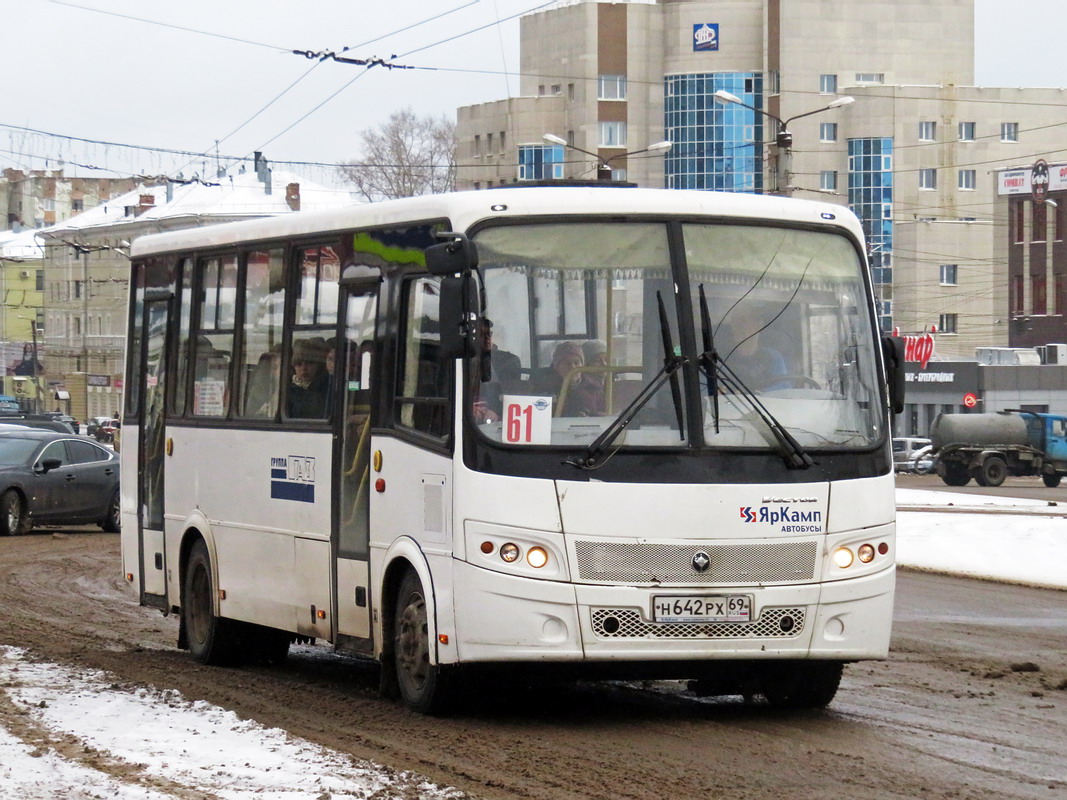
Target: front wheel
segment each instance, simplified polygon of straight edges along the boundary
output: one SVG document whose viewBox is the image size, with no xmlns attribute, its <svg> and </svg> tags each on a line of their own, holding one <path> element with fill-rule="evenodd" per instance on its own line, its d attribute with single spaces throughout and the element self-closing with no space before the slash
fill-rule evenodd
<svg viewBox="0 0 1067 800">
<path fill-rule="evenodd" d="M 9 489 L 0 496 L 0 536 L 14 535 L 27 532 L 31 527 L 25 504 L 20 493 L 13 489 Z"/>
<path fill-rule="evenodd" d="M 120 491 L 116 488 L 109 502 L 107 513 L 103 520 L 100 523 L 101 527 L 105 532 L 112 533 L 116 533 L 120 532 L 121 518 Z"/>
<path fill-rule="evenodd" d="M 813 709 L 826 707 L 833 699 L 838 689 L 843 671 L 843 664 L 839 662 L 811 661 L 813 662 L 791 662 L 769 669 L 763 679 L 764 684 L 762 693 L 771 706 L 788 709 Z"/>
<path fill-rule="evenodd" d="M 1045 486 L 1049 488 L 1054 488 L 1058 487 L 1061 481 L 1061 475 L 1057 474 L 1044 473 L 1042 476 L 1042 480 Z"/>
<path fill-rule="evenodd" d="M 423 588 L 417 575 L 410 570 L 404 575 L 397 592 L 393 626 L 395 668 L 397 681 L 403 701 L 412 710 L 422 713 L 437 713 L 444 709 L 446 697 L 446 682 L 440 667 L 431 663 L 428 624 L 427 603 Z"/>
<path fill-rule="evenodd" d="M 235 633 L 232 622 L 215 616 L 213 602 L 215 591 L 209 552 L 203 539 L 198 539 L 191 549 L 184 577 L 182 604 L 182 616 L 188 648 L 195 659 L 203 664 L 226 665 L 234 663 L 236 659 L 235 646 Z"/>
</svg>

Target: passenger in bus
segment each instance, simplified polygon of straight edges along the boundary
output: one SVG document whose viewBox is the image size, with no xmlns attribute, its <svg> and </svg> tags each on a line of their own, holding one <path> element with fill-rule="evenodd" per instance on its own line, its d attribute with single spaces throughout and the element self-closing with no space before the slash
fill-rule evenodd
<svg viewBox="0 0 1067 800">
<path fill-rule="evenodd" d="M 294 341 L 291 363 L 293 372 L 288 390 L 287 415 L 292 418 L 308 418 L 321 419 L 326 417 L 329 378 L 326 368 L 326 361 L 328 348 L 325 340 L 320 337 Z"/>
<path fill-rule="evenodd" d="M 580 344 L 571 340 L 558 344 L 554 351 L 551 366 L 537 375 L 532 383 L 531 393 L 555 397 L 557 408 L 552 413 L 557 416 L 593 416 L 602 414 L 603 398 L 601 393 L 599 408 L 590 398 L 590 394 L 581 388 L 585 376 L 579 371 L 584 365 L 584 354 Z"/>
<path fill-rule="evenodd" d="M 257 418 L 273 418 L 278 408 L 279 377 L 281 368 L 281 345 L 274 345 L 271 349 L 261 354 L 256 365 L 249 376 L 245 408 L 245 416 Z"/>
</svg>

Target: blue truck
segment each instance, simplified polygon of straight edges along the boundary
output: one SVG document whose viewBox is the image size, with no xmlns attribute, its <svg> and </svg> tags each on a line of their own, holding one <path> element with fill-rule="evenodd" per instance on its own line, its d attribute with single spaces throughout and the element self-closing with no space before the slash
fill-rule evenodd
<svg viewBox="0 0 1067 800">
<path fill-rule="evenodd" d="M 930 428 L 935 471 L 948 486 L 964 486 L 973 478 L 980 486 L 997 487 L 1009 476 L 1040 476 L 1047 487 L 1056 487 L 1067 472 L 1067 417 L 1014 409 L 993 413 L 967 414 L 939 414 Z"/>
</svg>

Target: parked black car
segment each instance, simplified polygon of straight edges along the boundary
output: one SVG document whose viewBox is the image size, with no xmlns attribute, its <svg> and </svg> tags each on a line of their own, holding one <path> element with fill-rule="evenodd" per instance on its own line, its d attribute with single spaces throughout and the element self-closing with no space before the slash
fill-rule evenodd
<svg viewBox="0 0 1067 800">
<path fill-rule="evenodd" d="M 118 532 L 120 523 L 119 477 L 119 455 L 82 437 L 27 428 L 26 430 L 0 430 L 0 536 L 26 532 L 35 524 L 99 524 L 106 532 Z"/>
</svg>

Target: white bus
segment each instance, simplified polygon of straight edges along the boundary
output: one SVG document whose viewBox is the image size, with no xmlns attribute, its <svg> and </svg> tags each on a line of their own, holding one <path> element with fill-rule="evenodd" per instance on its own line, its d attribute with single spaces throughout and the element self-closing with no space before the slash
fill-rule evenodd
<svg viewBox="0 0 1067 800">
<path fill-rule="evenodd" d="M 540 674 L 689 679 L 695 693 L 758 696 L 783 707 L 822 707 L 834 697 L 845 662 L 887 657 L 895 583 L 895 506 L 889 416 L 902 405 L 902 357 L 894 341 L 879 337 L 860 225 L 847 209 L 830 204 L 745 195 L 610 187 L 535 187 L 448 194 L 144 236 L 133 244 L 128 362 L 123 426 L 122 569 L 142 604 L 180 615 L 179 644 L 203 664 L 283 659 L 292 640 L 316 639 L 381 662 L 383 690 L 419 711 L 434 712 L 454 696 L 457 679 L 503 667 L 532 667 Z"/>
</svg>

